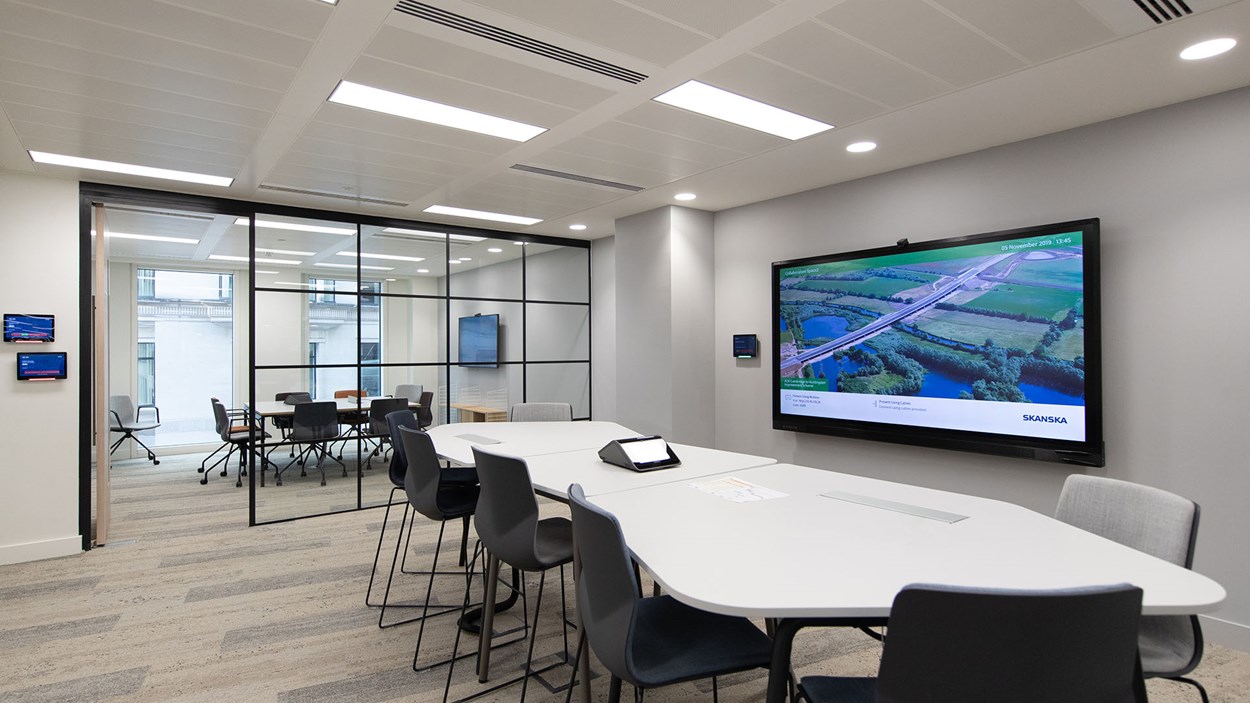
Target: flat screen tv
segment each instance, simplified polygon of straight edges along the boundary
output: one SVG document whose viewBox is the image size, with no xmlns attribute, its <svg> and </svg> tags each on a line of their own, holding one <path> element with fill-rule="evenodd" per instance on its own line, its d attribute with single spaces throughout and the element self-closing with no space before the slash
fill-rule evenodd
<svg viewBox="0 0 1250 703">
<path fill-rule="evenodd" d="M 4 342 L 53 342 L 55 317 L 50 315 L 24 314 L 4 313 Z"/>
<path fill-rule="evenodd" d="M 497 368 L 499 360 L 499 314 L 485 315 L 479 314 L 474 316 L 458 318 L 458 365 L 466 367 Z"/>
<path fill-rule="evenodd" d="M 773 327 L 773 428 L 1103 467 L 1099 270 L 1099 220 L 1090 219 L 947 239 L 893 246 L 774 263 L 772 267 Z"/>
<path fill-rule="evenodd" d="M 54 380 L 67 378 L 67 354 L 63 352 L 18 352 L 17 357 L 17 380 L 23 381 L 40 380 Z"/>
</svg>

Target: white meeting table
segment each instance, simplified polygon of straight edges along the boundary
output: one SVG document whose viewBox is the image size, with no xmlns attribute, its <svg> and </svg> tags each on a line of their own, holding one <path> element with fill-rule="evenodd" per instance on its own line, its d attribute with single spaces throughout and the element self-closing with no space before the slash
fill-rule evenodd
<svg viewBox="0 0 1250 703">
<path fill-rule="evenodd" d="M 633 555 L 673 597 L 687 604 L 717 613 L 778 619 L 768 690 L 769 702 L 784 700 L 793 635 L 804 625 L 884 623 L 895 595 L 905 584 L 932 583 L 995 588 L 1047 589 L 1127 582 L 1143 588 L 1143 614 L 1190 614 L 1211 611 L 1225 598 L 1225 590 L 1211 579 L 1013 504 L 993 500 L 787 464 L 776 464 L 723 474 L 786 495 L 752 502 L 736 502 L 680 482 L 592 496 L 591 501 L 616 515 Z M 937 511 L 964 518 L 951 523 L 916 513 Z M 823 495 L 835 491 L 843 493 L 841 499 Z"/>
</svg>

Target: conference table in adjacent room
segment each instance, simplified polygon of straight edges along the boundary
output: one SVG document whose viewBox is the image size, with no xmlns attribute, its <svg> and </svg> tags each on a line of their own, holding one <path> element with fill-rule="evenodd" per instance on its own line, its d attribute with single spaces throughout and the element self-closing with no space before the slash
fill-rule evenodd
<svg viewBox="0 0 1250 703">
<path fill-rule="evenodd" d="M 767 701 L 784 700 L 793 635 L 803 626 L 884 624 L 897 591 L 914 582 L 995 588 L 1050 589 L 1127 582 L 1143 588 L 1143 614 L 1151 615 L 1211 612 L 1225 598 L 1224 588 L 1209 578 L 1019 506 L 1005 502 L 789 464 L 772 464 L 704 478 L 591 496 L 592 502 L 617 516 L 634 557 L 675 599 L 710 612 L 777 619 Z M 681 521 L 657 520 L 656 515 L 681 515 Z"/>
</svg>

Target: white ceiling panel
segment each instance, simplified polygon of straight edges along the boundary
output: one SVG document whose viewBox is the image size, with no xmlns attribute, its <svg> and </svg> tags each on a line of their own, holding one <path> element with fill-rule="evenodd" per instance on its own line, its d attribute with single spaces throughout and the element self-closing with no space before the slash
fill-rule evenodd
<svg viewBox="0 0 1250 703">
<path fill-rule="evenodd" d="M 303 139 L 318 142 L 330 142 L 349 147 L 363 149 L 361 158 L 367 158 L 367 153 L 375 151 L 388 152 L 396 156 L 457 164 L 467 169 L 485 162 L 495 155 L 489 152 L 440 143 L 434 140 L 425 140 L 410 136 L 399 136 L 388 132 L 374 131 L 361 127 L 333 122 L 327 116 L 309 125 L 303 133 Z M 302 141 L 296 143 L 295 147 L 305 151 L 318 151 L 326 147 L 320 146 L 307 146 Z M 348 110 L 352 109 L 334 105 L 337 109 Z M 378 115 L 378 120 L 386 117 Z"/>
<path fill-rule="evenodd" d="M 472 0 L 473 4 L 490 8 L 502 13 L 660 65 L 667 65 L 705 44 L 709 40 L 699 34 L 614 0 L 546 0 L 542 2 L 518 2 L 514 0 Z"/>
<path fill-rule="evenodd" d="M 280 167 L 302 168 L 326 172 L 336 172 L 346 175 L 383 178 L 398 182 L 431 185 L 443 182 L 448 174 L 421 170 L 404 166 L 389 165 L 362 161 L 354 159 L 329 157 L 323 154 L 308 153 L 292 150 L 280 163 Z"/>
<path fill-rule="evenodd" d="M 324 3 L 301 0 L 212 0 L 211 4 L 200 0 L 161 0 L 163 3 L 216 16 L 225 19 L 308 39 L 315 39 L 320 34 L 332 12 L 332 8 Z"/>
<path fill-rule="evenodd" d="M 656 156 L 701 164 L 709 167 L 744 157 L 748 152 L 732 148 L 727 145 L 709 143 L 618 121 L 610 121 L 586 131 L 583 137 L 598 142 L 604 142 L 646 152 Z M 580 140 L 572 140 L 562 146 L 571 151 L 579 151 L 577 145 Z"/>
<path fill-rule="evenodd" d="M 234 177 L 242 162 L 242 158 L 217 152 L 137 140 L 112 137 L 35 125 L 31 129 L 31 133 L 22 136 L 24 145 L 31 150 L 85 157 L 95 159 L 230 177 Z"/>
<path fill-rule="evenodd" d="M 10 119 L 18 133 L 24 138 L 44 138 L 62 141 L 79 140 L 106 143 L 116 140 L 127 140 L 134 143 L 157 144 L 177 148 L 189 149 L 243 158 L 251 151 L 251 143 L 226 139 L 190 132 L 143 126 L 124 121 L 110 120 L 89 116 L 85 118 L 67 113 L 40 111 L 37 121 L 27 121 L 10 114 Z"/>
<path fill-rule="evenodd" d="M 77 111 L 59 110 L 32 106 L 21 103 L 6 103 L 5 110 L 11 121 L 44 124 L 90 132 L 121 128 L 141 130 L 171 131 L 182 134 L 213 138 L 250 146 L 260 133 L 260 129 L 188 116 L 125 108 L 116 104 L 100 102 L 97 108 L 85 114 Z"/>
<path fill-rule="evenodd" d="M 618 121 L 692 140 L 722 146 L 745 153 L 757 153 L 788 143 L 789 140 L 693 113 L 679 108 L 649 101 L 620 116 Z"/>
<path fill-rule="evenodd" d="M 255 129 L 263 128 L 272 115 L 265 111 L 179 96 L 175 98 L 159 91 L 138 90 L 116 91 L 103 97 L 68 92 L 71 86 L 54 88 L 13 83 L 0 79 L 0 100 L 5 106 L 20 105 L 75 113 L 84 116 L 97 114 L 114 119 L 131 119 L 139 124 L 162 125 L 195 125 L 197 120 L 205 120 Z M 5 68 L 0 64 L 0 75 Z"/>
<path fill-rule="evenodd" d="M 919 69 L 956 86 L 970 85 L 1022 67 L 1024 62 L 969 28 L 922 0 L 849 0 L 820 15 L 823 22 L 896 57 Z"/>
<path fill-rule="evenodd" d="M 872 47 L 816 22 L 806 22 L 755 48 L 753 52 L 870 101 L 896 108 L 916 103 L 948 91 L 952 86 L 929 74 L 918 70 Z"/>
<path fill-rule="evenodd" d="M 531 164 L 603 179 L 647 187 L 651 187 L 704 170 L 713 165 L 707 162 L 690 162 L 664 154 L 645 151 L 621 145 L 583 137 L 579 137 L 528 161 Z"/>
<path fill-rule="evenodd" d="M 326 169 L 313 169 L 297 166 L 280 165 L 272 171 L 266 179 L 266 183 L 322 192 L 356 195 L 367 198 L 409 202 L 426 189 L 416 185 L 411 181 L 400 181 L 375 177 L 368 177 L 358 174 L 347 174 Z"/>
<path fill-rule="evenodd" d="M 676 2 L 672 0 L 628 0 L 621 3 L 639 8 L 663 17 L 711 37 L 720 37 L 775 6 L 774 0 L 683 0 Z"/>
<path fill-rule="evenodd" d="M 516 146 L 516 142 L 496 137 L 418 121 L 358 108 L 326 102 L 317 113 L 316 122 L 367 131 L 380 135 L 424 142 L 430 145 L 433 152 L 438 153 L 437 145 L 444 145 L 455 149 L 479 154 L 496 155 L 501 154 Z M 472 158 L 471 154 L 465 157 Z"/>
<path fill-rule="evenodd" d="M 1041 4 L 1033 0 L 996 0 L 992 3 L 981 0 L 935 0 L 942 6 L 966 22 L 1031 62 L 1038 62 L 1077 51 L 1114 38 L 1116 34 L 1095 15 L 1083 6 L 1079 0 L 1048 0 Z"/>
<path fill-rule="evenodd" d="M 338 163 L 342 166 L 351 167 L 354 163 L 366 168 L 391 168 L 411 171 L 415 174 L 448 178 L 462 174 L 471 169 L 467 164 L 452 161 L 427 158 L 416 153 L 409 154 L 393 150 L 370 149 L 346 142 L 335 140 L 314 139 L 305 137 L 295 144 L 284 160 L 296 163 L 307 164 L 322 160 L 327 164 Z"/>
<path fill-rule="evenodd" d="M 857 122 L 886 111 L 886 107 L 830 85 L 802 75 L 770 61 L 748 54 L 732 59 L 700 77 L 703 82 L 816 120 L 835 125 Z"/>
<path fill-rule="evenodd" d="M 609 97 L 612 91 L 515 62 L 388 25 L 382 29 L 367 50 L 369 56 L 431 73 L 456 76 L 462 80 L 481 86 L 524 96 L 573 110 L 586 109 Z"/>
<path fill-rule="evenodd" d="M 14 6 L 25 5 L 37 7 L 62 16 L 52 21 L 55 27 L 65 26 L 70 33 L 60 38 L 67 43 L 76 43 L 87 26 L 70 22 L 65 19 L 76 17 L 99 23 L 92 31 L 107 32 L 114 28 L 129 29 L 168 38 L 191 45 L 211 45 L 214 49 L 290 67 L 299 67 L 313 43 L 307 39 L 160 2 L 135 2 L 131 0 L 42 0 L 26 3 L 7 0 L 5 4 Z M 277 0 L 299 10 L 300 4 L 291 0 Z"/>
</svg>

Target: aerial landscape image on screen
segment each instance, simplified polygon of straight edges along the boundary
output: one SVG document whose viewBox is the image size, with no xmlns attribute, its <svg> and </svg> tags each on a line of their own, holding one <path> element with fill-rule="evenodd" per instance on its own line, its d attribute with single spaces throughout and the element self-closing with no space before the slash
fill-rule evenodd
<svg viewBox="0 0 1250 703">
<path fill-rule="evenodd" d="M 779 270 L 779 356 L 781 388 L 791 390 L 1083 406 L 1085 393 L 1083 252 L 1081 231 L 998 241 L 785 268 Z"/>
</svg>

